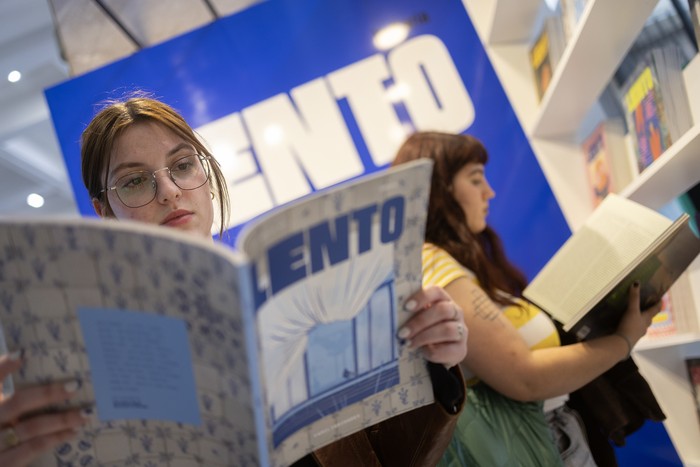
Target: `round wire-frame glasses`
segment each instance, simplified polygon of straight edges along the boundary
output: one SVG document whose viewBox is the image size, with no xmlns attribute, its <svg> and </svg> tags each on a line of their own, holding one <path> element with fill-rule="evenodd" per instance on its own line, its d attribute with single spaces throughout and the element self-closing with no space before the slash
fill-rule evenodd
<svg viewBox="0 0 700 467">
<path fill-rule="evenodd" d="M 114 191 L 120 201 L 127 207 L 134 208 L 145 206 L 156 198 L 158 185 L 156 178 L 156 174 L 161 171 L 166 170 L 173 183 L 182 190 L 194 190 L 206 184 L 210 177 L 209 156 L 198 154 L 191 154 L 178 159 L 168 166 L 154 171 L 141 170 L 128 173 L 120 177 L 115 181 L 113 186 L 101 190 L 100 194 L 109 191 Z"/>
</svg>

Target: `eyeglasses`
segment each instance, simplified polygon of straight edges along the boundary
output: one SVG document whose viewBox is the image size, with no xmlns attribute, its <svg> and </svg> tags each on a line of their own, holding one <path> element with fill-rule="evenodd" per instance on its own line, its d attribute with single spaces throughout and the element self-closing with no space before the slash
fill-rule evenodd
<svg viewBox="0 0 700 467">
<path fill-rule="evenodd" d="M 145 206 L 155 199 L 157 191 L 156 173 L 167 169 L 170 178 L 175 185 L 184 190 L 193 190 L 201 187 L 209 181 L 210 171 L 208 163 L 209 156 L 197 154 L 192 154 L 179 159 L 169 166 L 155 171 L 134 171 L 118 178 L 113 186 L 103 189 L 100 193 L 113 190 L 121 202 L 127 207 L 134 208 Z"/>
</svg>

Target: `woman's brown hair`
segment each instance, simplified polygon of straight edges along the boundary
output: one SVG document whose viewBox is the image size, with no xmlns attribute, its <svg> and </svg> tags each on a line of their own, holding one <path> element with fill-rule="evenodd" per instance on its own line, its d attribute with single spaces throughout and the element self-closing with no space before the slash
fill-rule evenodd
<svg viewBox="0 0 700 467">
<path fill-rule="evenodd" d="M 432 176 L 425 236 L 425 241 L 442 248 L 475 274 L 481 286 L 493 301 L 505 305 L 513 302 L 501 293 L 506 292 L 519 298 L 527 283 L 525 275 L 507 259 L 501 239 L 491 227 L 487 226 L 483 232 L 476 234 L 469 230 L 465 213 L 450 191 L 454 177 L 461 168 L 469 163 L 487 164 L 488 160 L 487 150 L 479 140 L 469 135 L 453 134 L 434 132 L 416 132 L 409 137 L 400 148 L 392 165 L 396 165 L 421 158 L 431 159 L 434 163 Z"/>
<path fill-rule="evenodd" d="M 106 215 L 113 216 L 113 212 L 108 200 L 103 191 L 107 184 L 112 152 L 117 139 L 129 128 L 138 122 L 151 121 L 160 123 L 192 145 L 198 153 L 208 157 L 208 163 L 211 169 L 211 174 L 209 182 L 213 197 L 217 202 L 220 215 L 219 224 L 219 235 L 222 236 L 227 227 L 230 208 L 230 204 L 227 186 L 223 173 L 217 161 L 185 120 L 173 108 L 143 92 L 135 92 L 122 99 L 105 101 L 102 107 L 82 133 L 81 142 L 81 150 L 82 178 L 91 198 L 99 200 L 104 206 Z"/>
</svg>

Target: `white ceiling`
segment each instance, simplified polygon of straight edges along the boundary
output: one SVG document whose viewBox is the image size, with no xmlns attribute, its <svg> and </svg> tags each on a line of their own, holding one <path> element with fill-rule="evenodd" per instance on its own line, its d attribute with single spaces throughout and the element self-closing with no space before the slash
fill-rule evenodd
<svg viewBox="0 0 700 467">
<path fill-rule="evenodd" d="M 77 215 L 72 193 L 49 116 L 49 112 L 43 94 L 43 89 L 68 78 L 68 68 L 61 58 L 56 42 L 52 17 L 46 0 L 1 0 L 0 6 L 0 215 L 24 215 L 31 216 L 51 214 L 66 215 Z M 27 195 L 35 191 L 45 197 L 45 205 L 39 209 L 29 207 L 26 202 Z M 23 79 L 13 84 L 5 79 L 11 70 L 20 70 Z"/>
<path fill-rule="evenodd" d="M 208 23 L 219 17 L 233 14 L 261 0 L 0 0 L 0 216 L 79 216 L 61 153 L 55 136 L 43 90 L 71 77 L 91 70 L 137 51 L 141 47 L 149 46 Z M 44 196 L 45 204 L 40 208 L 32 208 L 25 202 L 30 192 Z M 11 83 L 5 79 L 11 70 L 19 70 L 23 76 L 19 82 Z"/>
</svg>

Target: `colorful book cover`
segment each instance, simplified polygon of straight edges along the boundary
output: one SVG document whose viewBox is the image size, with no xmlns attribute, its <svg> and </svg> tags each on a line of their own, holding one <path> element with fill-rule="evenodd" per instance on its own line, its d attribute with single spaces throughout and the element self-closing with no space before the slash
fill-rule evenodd
<svg viewBox="0 0 700 467">
<path fill-rule="evenodd" d="M 632 82 L 624 96 L 627 114 L 630 125 L 630 131 L 634 132 L 634 143 L 640 172 L 653 163 L 671 144 L 671 140 L 663 101 L 651 67 L 646 65 Z"/>
<path fill-rule="evenodd" d="M 582 144 L 591 196 L 594 207 L 598 206 L 600 203 L 609 193 L 614 191 L 609 149 L 606 140 L 604 123 L 601 123 L 586 140 Z"/>
<path fill-rule="evenodd" d="M 670 295 L 670 293 L 666 293 L 662 298 L 662 304 L 661 311 L 652 319 L 652 323 L 647 332 L 647 336 L 651 338 L 670 335 L 676 332 L 676 326 L 674 312 Z"/>
<path fill-rule="evenodd" d="M 541 100 L 551 80 L 553 72 L 553 68 L 550 56 L 550 45 L 549 34 L 545 25 L 530 50 L 530 62 L 534 73 L 536 89 L 539 99 Z"/>
</svg>

